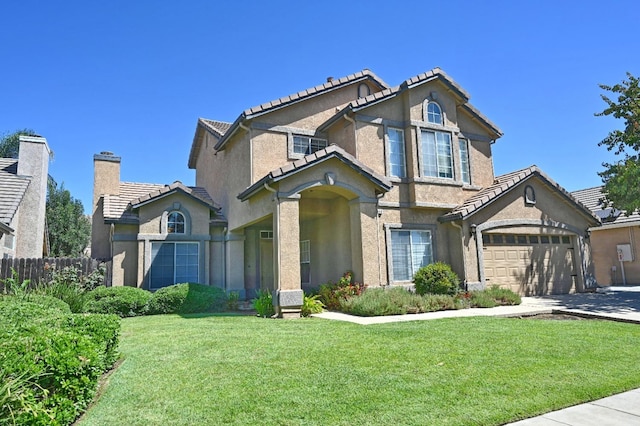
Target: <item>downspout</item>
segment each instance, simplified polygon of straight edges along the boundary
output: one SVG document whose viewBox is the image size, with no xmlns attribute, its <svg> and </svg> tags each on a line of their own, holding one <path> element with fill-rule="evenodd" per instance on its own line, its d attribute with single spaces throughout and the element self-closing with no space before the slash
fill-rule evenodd
<svg viewBox="0 0 640 426">
<path fill-rule="evenodd" d="M 377 253 L 379 269 L 378 268 L 379 282 L 378 280 L 379 285 L 382 285 L 382 268 L 380 251 L 381 249 L 380 228 L 379 223 L 379 219 L 382 214 L 382 210 L 379 207 L 379 201 L 384 195 L 382 192 L 381 194 L 377 194 L 376 199 L 377 197 L 376 204 L 376 223 L 377 245 Z"/>
<path fill-rule="evenodd" d="M 354 155 L 357 159 L 358 157 L 358 140 L 357 133 L 356 124 L 355 120 L 350 117 L 345 113 L 343 116 L 348 122 L 352 123 L 354 130 L 354 136 L 355 150 Z"/>
<path fill-rule="evenodd" d="M 222 280 L 225 293 L 226 293 L 228 289 L 226 269 L 227 268 L 226 261 L 227 255 L 226 257 L 227 245 L 227 234 L 228 228 L 224 226 L 222 233 L 223 242 L 222 259 L 223 266 L 222 269 Z"/>
<path fill-rule="evenodd" d="M 239 122 L 239 127 L 249 133 L 249 158 L 250 182 L 253 183 L 254 181 L 253 159 L 252 140 L 251 128 L 246 126 L 241 122 Z"/>
<path fill-rule="evenodd" d="M 460 233 L 461 243 L 461 248 L 463 265 L 463 269 L 464 283 L 465 291 L 468 291 L 467 275 L 466 260 L 466 250 L 464 242 L 464 236 L 463 229 L 461 225 L 459 225 L 453 221 L 449 223 L 454 227 L 458 229 Z"/>
</svg>

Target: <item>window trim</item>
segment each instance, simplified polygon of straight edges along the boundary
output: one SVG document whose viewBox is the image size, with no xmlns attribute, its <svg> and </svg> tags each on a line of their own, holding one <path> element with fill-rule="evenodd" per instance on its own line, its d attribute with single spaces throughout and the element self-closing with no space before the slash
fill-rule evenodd
<svg viewBox="0 0 640 426">
<path fill-rule="evenodd" d="M 441 126 L 445 126 L 445 113 L 443 108 L 438 102 L 434 100 L 426 99 L 423 104 L 423 120 L 427 123 L 434 125 Z M 438 108 L 439 112 L 440 121 L 438 122 L 430 120 L 430 116 L 435 114 L 429 111 L 429 106 L 433 105 Z"/>
<path fill-rule="evenodd" d="M 301 284 L 310 284 L 311 280 L 311 255 L 310 240 L 300 240 L 300 258 L 301 272 L 300 276 Z M 308 265 L 309 271 L 308 280 L 306 281 L 303 280 L 302 271 L 302 265 L 304 264 Z"/>
<path fill-rule="evenodd" d="M 387 171 L 386 175 L 389 177 L 399 179 L 403 179 L 407 178 L 407 169 L 406 146 L 405 134 L 405 130 L 397 127 L 389 126 L 384 125 L 385 139 L 385 147 Z M 391 148 L 391 141 L 390 132 L 392 131 L 400 132 L 399 133 L 401 136 L 401 140 L 399 144 L 402 152 L 401 154 L 403 163 L 402 166 L 403 175 L 399 176 L 400 175 L 393 174 L 393 166 L 391 162 L 392 151 Z"/>
<path fill-rule="evenodd" d="M 395 280 L 393 270 L 393 250 L 391 236 L 392 231 L 429 231 L 431 238 L 431 262 L 438 262 L 437 249 L 437 225 L 408 223 L 407 224 L 393 223 L 385 223 L 384 226 L 385 230 L 386 246 L 387 270 L 388 281 L 390 285 L 401 285 L 410 283 L 412 280 Z"/>
<path fill-rule="evenodd" d="M 420 165 L 419 176 L 424 178 L 444 180 L 447 181 L 455 181 L 456 176 L 455 171 L 455 167 L 453 143 L 453 136 L 450 132 L 428 128 L 423 128 L 421 127 L 417 129 L 419 133 L 419 155 Z M 451 170 L 451 177 L 447 177 L 439 176 L 438 158 L 438 141 L 437 134 L 444 134 L 449 136 L 449 156 L 450 162 L 449 166 Z M 425 151 L 424 149 L 425 141 L 423 137 L 424 133 L 433 133 L 435 146 L 434 147 L 436 162 L 436 170 L 438 175 L 434 176 L 426 174 L 425 165 Z"/>
<path fill-rule="evenodd" d="M 460 177 L 460 181 L 465 185 L 472 185 L 471 170 L 471 165 L 470 140 L 465 138 L 458 137 L 458 153 L 459 161 Z M 464 146 L 465 155 L 463 158 L 463 147 Z M 466 173 L 467 178 L 465 181 L 465 174 Z"/>
<path fill-rule="evenodd" d="M 289 133 L 288 136 L 288 148 L 289 158 L 298 159 L 302 158 L 306 156 L 314 153 L 322 149 L 325 149 L 328 145 L 328 140 L 324 138 L 321 138 L 311 134 Z M 322 142 L 324 146 L 308 153 L 301 153 L 295 151 L 295 142 L 296 138 L 304 138 L 308 139 L 308 147 L 310 151 L 311 145 L 313 140 Z"/>
</svg>

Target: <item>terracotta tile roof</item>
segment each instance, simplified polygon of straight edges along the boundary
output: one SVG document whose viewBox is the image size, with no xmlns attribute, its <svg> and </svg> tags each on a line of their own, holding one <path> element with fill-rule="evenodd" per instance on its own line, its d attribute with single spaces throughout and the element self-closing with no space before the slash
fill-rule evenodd
<svg viewBox="0 0 640 426">
<path fill-rule="evenodd" d="M 640 214 L 635 212 L 628 216 L 624 212 L 611 207 L 608 207 L 606 203 L 606 195 L 603 191 L 603 186 L 596 187 L 573 191 L 572 196 L 581 202 L 602 220 L 603 226 L 612 225 L 616 225 L 636 223 L 640 221 Z"/>
<path fill-rule="evenodd" d="M 215 147 L 216 151 L 222 149 L 228 139 L 237 129 L 242 121 L 253 118 L 272 111 L 317 96 L 321 94 L 352 83 L 363 80 L 368 80 L 373 82 L 378 85 L 381 89 L 385 89 L 389 87 L 384 81 L 368 69 L 363 70 L 340 78 L 333 79 L 324 83 L 266 103 L 246 109 L 241 114 L 231 125 L 229 129 L 225 134 L 218 142 Z"/>
<path fill-rule="evenodd" d="M 2 224 L 4 230 L 12 230 L 9 226 L 16 212 L 30 182 L 30 178 L 25 176 L 17 176 L 17 159 L 0 158 L 0 224 Z"/>
<path fill-rule="evenodd" d="M 189 195 L 208 206 L 214 210 L 219 210 L 205 189 L 200 187 L 188 187 L 179 182 L 175 182 L 169 185 L 144 183 L 120 182 L 120 195 L 103 195 L 103 213 L 105 221 L 135 223 L 138 221 L 138 215 L 132 210 L 141 206 L 158 198 L 180 191 Z"/>
<path fill-rule="evenodd" d="M 279 181 L 289 176 L 332 158 L 337 158 L 359 173 L 364 176 L 386 192 L 391 189 L 392 183 L 385 177 L 378 174 L 370 168 L 362 163 L 339 146 L 332 144 L 325 148 L 272 171 L 261 179 L 253 184 L 240 194 L 237 198 L 244 201 L 262 189 L 265 183 L 268 184 Z"/>
<path fill-rule="evenodd" d="M 494 184 L 480 191 L 469 198 L 462 204 L 438 219 L 443 222 L 461 219 L 464 220 L 495 201 L 503 195 L 526 180 L 535 175 L 553 189 L 557 191 L 568 201 L 574 204 L 588 216 L 599 222 L 598 218 L 584 205 L 577 200 L 568 192 L 549 177 L 536 166 L 533 165 L 527 168 L 498 176 L 494 179 Z"/>
<path fill-rule="evenodd" d="M 203 125 L 206 129 L 221 137 L 228 131 L 232 123 L 225 122 L 200 118 L 199 117 L 198 123 Z"/>
<path fill-rule="evenodd" d="M 351 102 L 344 110 L 339 112 L 334 118 L 342 116 L 346 110 L 357 111 L 371 106 L 389 98 L 396 96 L 404 91 L 421 84 L 437 79 L 454 91 L 465 102 L 460 106 L 470 114 L 482 122 L 494 132 L 499 137 L 503 135 L 502 130 L 477 109 L 469 103 L 470 95 L 456 82 L 447 74 L 439 68 L 436 68 L 408 79 L 398 86 L 386 89 L 372 94 L 364 98 L 361 98 Z M 330 119 L 320 127 L 323 128 L 334 119 Z"/>
</svg>

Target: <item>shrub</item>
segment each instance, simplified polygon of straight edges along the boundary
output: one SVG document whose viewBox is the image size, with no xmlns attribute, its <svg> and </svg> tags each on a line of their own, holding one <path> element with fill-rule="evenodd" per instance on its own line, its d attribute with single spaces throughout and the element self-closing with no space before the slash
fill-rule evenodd
<svg viewBox="0 0 640 426">
<path fill-rule="evenodd" d="M 11 277 L 0 280 L 0 284 L 2 284 L 3 290 L 3 294 L 14 295 L 14 296 L 23 297 L 28 293 L 30 282 L 28 279 L 21 282 L 19 280 L 19 276 L 15 268 L 11 268 Z"/>
<path fill-rule="evenodd" d="M 430 294 L 442 294 L 455 295 L 459 290 L 459 285 L 460 281 L 458 277 L 452 270 L 450 266 L 441 262 L 436 262 L 420 268 L 416 273 L 413 281 L 415 285 L 416 293 L 421 295 Z"/>
<path fill-rule="evenodd" d="M 491 308 L 497 306 L 496 301 L 485 291 L 472 291 L 471 294 L 471 306 L 481 308 Z"/>
<path fill-rule="evenodd" d="M 425 307 L 425 312 L 430 312 L 446 310 L 450 310 L 457 309 L 457 306 L 453 296 L 445 294 L 428 294 L 423 296 Z"/>
<path fill-rule="evenodd" d="M 153 293 L 148 303 L 148 310 L 150 314 L 188 313 L 221 312 L 225 310 L 227 302 L 227 295 L 221 288 L 194 283 L 182 283 L 163 288 Z"/>
<path fill-rule="evenodd" d="M 391 289 L 377 288 L 368 289 L 358 296 L 353 297 L 343 301 L 342 306 L 343 311 L 354 315 L 365 316 L 398 315 L 410 312 L 415 313 L 423 311 L 423 307 L 422 298 L 401 287 L 396 287 Z"/>
<path fill-rule="evenodd" d="M 234 291 L 230 291 L 227 297 L 227 309 L 231 311 L 233 311 L 238 310 L 239 306 L 239 300 L 240 296 L 238 292 Z"/>
<path fill-rule="evenodd" d="M 116 360 L 120 321 L 117 316 L 105 315 L 66 314 L 57 309 L 10 297 L 3 297 L 0 301 L 0 316 L 4 322 L 0 332 L 0 376 L 8 381 L 2 388 L 9 388 L 14 392 L 10 399 L 10 407 L 0 407 L 3 414 L 0 420 L 4 420 L 4 409 L 13 412 L 15 424 L 43 425 L 56 424 L 71 424 L 91 401 L 96 393 L 99 376 Z"/>
<path fill-rule="evenodd" d="M 275 310 L 273 304 L 272 294 L 267 290 L 259 290 L 255 299 L 253 299 L 253 306 L 256 311 L 258 316 L 263 317 L 270 317 L 275 314 Z"/>
<path fill-rule="evenodd" d="M 320 313 L 323 311 L 324 305 L 319 299 L 319 295 L 307 296 L 309 295 L 304 295 L 302 308 L 301 309 L 301 316 L 306 317 L 310 316 L 311 314 Z"/>
<path fill-rule="evenodd" d="M 70 314 L 71 310 L 68 304 L 64 301 L 60 299 L 54 297 L 41 294 L 33 293 L 29 293 L 24 299 L 25 301 L 37 304 L 46 308 L 56 309 L 64 313 Z"/>
<path fill-rule="evenodd" d="M 327 309 L 340 310 L 342 305 L 343 301 L 352 297 L 362 294 L 366 287 L 363 283 L 352 283 L 352 272 L 346 272 L 337 283 L 329 282 L 320 286 L 319 291 L 319 299 L 324 304 Z"/>
<path fill-rule="evenodd" d="M 87 293 L 84 309 L 85 312 L 96 313 L 115 314 L 121 317 L 128 317 L 140 315 L 145 315 L 147 308 L 147 304 L 152 295 L 149 291 L 134 287 L 125 286 L 109 287 L 101 286 Z"/>
<path fill-rule="evenodd" d="M 502 288 L 498 285 L 492 285 L 490 288 L 485 290 L 484 292 L 491 297 L 500 305 L 519 305 L 521 302 L 521 297 L 509 289 Z"/>
</svg>

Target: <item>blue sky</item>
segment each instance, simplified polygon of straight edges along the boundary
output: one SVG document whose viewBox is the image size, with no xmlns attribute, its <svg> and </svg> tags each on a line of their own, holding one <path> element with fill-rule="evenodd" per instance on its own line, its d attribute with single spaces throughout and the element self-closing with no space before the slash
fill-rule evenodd
<svg viewBox="0 0 640 426">
<path fill-rule="evenodd" d="M 269 1 L 112 1 L 98 2 L 69 0 L 61 2 L 23 0 L 2 2 L 0 32 L 0 134 L 27 127 L 46 137 L 55 154 L 49 173 L 83 203 L 88 214 L 92 208 L 93 154 L 108 150 L 122 157 L 122 181 L 195 184 L 195 172 L 186 166 L 198 116 L 232 122 L 244 109 L 323 83 L 328 76 L 339 77 L 368 68 L 392 86 L 438 65 L 471 94 L 471 102 L 503 130 L 504 136 L 493 145 L 495 173 L 500 174 L 536 164 L 568 191 L 600 185 L 601 162 L 614 159 L 598 142 L 621 123 L 609 117 L 593 117 L 604 108 L 598 83 L 615 84 L 624 79 L 627 71 L 640 76 L 637 30 L 640 2 L 634 1 L 456 1 Z"/>
</svg>

